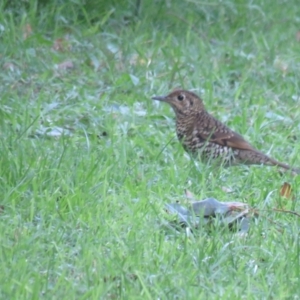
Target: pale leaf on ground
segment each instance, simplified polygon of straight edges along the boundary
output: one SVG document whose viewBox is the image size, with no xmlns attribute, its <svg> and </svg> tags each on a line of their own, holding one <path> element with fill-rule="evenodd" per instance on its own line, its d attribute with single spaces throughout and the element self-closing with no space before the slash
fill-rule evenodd
<svg viewBox="0 0 300 300">
<path fill-rule="evenodd" d="M 70 50 L 70 46 L 69 42 L 67 38 L 59 38 L 55 40 L 53 44 L 52 48 L 54 51 L 63 52 L 68 51 Z"/>
<path fill-rule="evenodd" d="M 25 40 L 30 36 L 31 36 L 33 32 L 32 28 L 30 24 L 26 24 L 23 29 L 23 39 Z"/>
<path fill-rule="evenodd" d="M 74 65 L 72 61 L 71 60 L 67 60 L 63 62 L 55 66 L 58 68 L 56 69 L 65 70 L 74 68 Z"/>
</svg>

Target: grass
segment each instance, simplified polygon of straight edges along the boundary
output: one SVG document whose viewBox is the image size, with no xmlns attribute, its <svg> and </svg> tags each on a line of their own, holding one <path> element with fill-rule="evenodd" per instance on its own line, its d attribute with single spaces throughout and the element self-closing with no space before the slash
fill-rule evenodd
<svg viewBox="0 0 300 300">
<path fill-rule="evenodd" d="M 299 122 L 300 118 L 299 97 L 300 43 L 296 36 L 300 28 L 298 1 L 239 1 L 205 2 L 195 1 L 142 3 L 137 11 L 136 1 L 102 4 L 91 1 L 56 5 L 55 1 L 39 5 L 33 0 L 14 6 L 4 3 L 0 14 L 0 32 L 1 98 L 0 111 L 1 137 L 0 158 L 1 200 L 0 231 L 1 299 L 271 299 L 299 299 L 299 280 L 300 272 L 299 217 L 262 210 L 260 217 L 252 223 L 248 236 L 243 239 L 219 226 L 210 233 L 204 227 L 188 238 L 184 231 L 177 233 L 163 227 L 169 216 L 164 213 L 164 204 L 184 199 L 184 189 L 189 188 L 200 199 L 214 197 L 221 201 L 244 201 L 259 209 L 283 208 L 299 211 L 299 177 L 281 176 L 275 168 L 246 166 L 215 170 L 192 160 L 184 152 L 175 137 L 173 113 L 168 106 L 150 100 L 151 96 L 165 94 L 176 86 L 194 90 L 202 96 L 209 111 L 246 137 L 258 148 L 281 161 L 300 167 Z M 285 180 L 292 185 L 296 201 L 280 197 L 278 190 Z M 222 187 L 230 188 L 233 193 L 226 193 Z"/>
</svg>

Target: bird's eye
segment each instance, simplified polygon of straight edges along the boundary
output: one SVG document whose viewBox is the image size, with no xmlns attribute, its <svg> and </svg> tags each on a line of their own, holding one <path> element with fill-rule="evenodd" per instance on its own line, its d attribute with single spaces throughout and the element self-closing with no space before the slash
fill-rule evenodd
<svg viewBox="0 0 300 300">
<path fill-rule="evenodd" d="M 180 94 L 180 96 L 179 94 L 177 98 L 180 102 L 181 101 L 184 99 L 184 96 Z"/>
</svg>

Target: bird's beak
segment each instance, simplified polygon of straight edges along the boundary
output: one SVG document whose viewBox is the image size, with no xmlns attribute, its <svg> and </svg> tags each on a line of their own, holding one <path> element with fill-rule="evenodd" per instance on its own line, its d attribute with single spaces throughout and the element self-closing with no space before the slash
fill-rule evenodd
<svg viewBox="0 0 300 300">
<path fill-rule="evenodd" d="M 167 101 L 168 97 L 167 99 L 167 96 L 156 96 L 152 97 L 152 100 L 165 101 Z"/>
</svg>

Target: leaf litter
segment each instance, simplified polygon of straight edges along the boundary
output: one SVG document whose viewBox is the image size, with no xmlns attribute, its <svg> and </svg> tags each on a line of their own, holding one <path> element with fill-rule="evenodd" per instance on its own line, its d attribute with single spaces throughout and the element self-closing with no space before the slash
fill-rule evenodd
<svg viewBox="0 0 300 300">
<path fill-rule="evenodd" d="M 185 194 L 188 200 L 187 207 L 186 207 L 178 203 L 165 204 L 165 208 L 168 213 L 175 215 L 178 219 L 174 222 L 184 227 L 197 228 L 208 225 L 212 225 L 214 221 L 219 220 L 222 225 L 231 228 L 236 227 L 240 232 L 244 233 L 248 232 L 250 220 L 249 217 L 249 209 L 248 204 L 240 202 L 221 202 L 214 198 L 208 198 L 201 201 L 196 200 L 190 191 L 186 190 Z"/>
<path fill-rule="evenodd" d="M 226 227 L 237 232 L 242 235 L 247 234 L 250 228 L 251 221 L 254 217 L 258 217 L 260 212 L 275 213 L 284 213 L 293 215 L 300 218 L 300 214 L 294 211 L 276 208 L 268 209 L 259 209 L 251 207 L 246 203 L 240 202 L 221 202 L 214 198 L 207 198 L 200 201 L 195 199 L 194 195 L 190 191 L 186 190 L 185 195 L 187 199 L 187 202 L 185 206 L 177 202 L 175 203 L 169 203 L 165 204 L 165 211 L 169 214 L 171 214 L 176 217 L 168 224 L 175 228 L 182 227 L 187 229 L 190 231 L 203 227 L 218 224 L 223 228 Z M 290 200 L 290 199 L 294 200 L 296 198 L 292 193 L 292 189 L 289 183 L 285 182 L 281 187 L 279 191 L 280 196 Z M 275 223 L 271 220 L 268 221 Z"/>
</svg>

